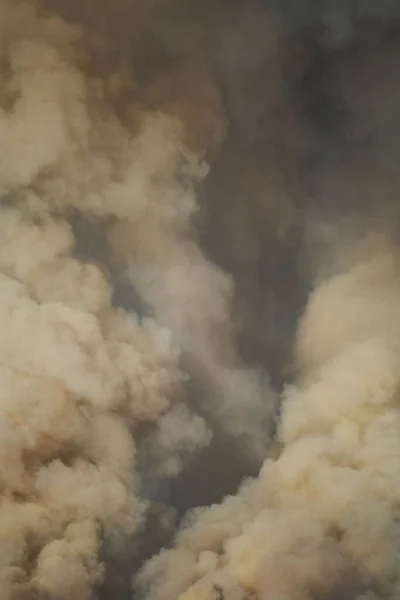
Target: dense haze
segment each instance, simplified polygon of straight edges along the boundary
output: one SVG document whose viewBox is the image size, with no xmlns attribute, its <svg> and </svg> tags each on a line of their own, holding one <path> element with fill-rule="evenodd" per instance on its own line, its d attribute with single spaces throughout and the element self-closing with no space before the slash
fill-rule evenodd
<svg viewBox="0 0 400 600">
<path fill-rule="evenodd" d="M 396 0 L 203 0 L 0 0 L 0 600 L 315 600 L 399 598 L 400 414 L 400 281 L 398 192 L 400 188 L 400 6 Z"/>
</svg>

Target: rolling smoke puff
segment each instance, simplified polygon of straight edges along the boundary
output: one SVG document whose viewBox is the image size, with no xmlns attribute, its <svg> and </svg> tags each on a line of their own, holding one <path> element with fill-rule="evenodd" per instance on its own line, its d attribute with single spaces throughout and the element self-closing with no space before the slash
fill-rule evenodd
<svg viewBox="0 0 400 600">
<path fill-rule="evenodd" d="M 57 18 L 37 19 L 31 10 L 22 7 L 12 20 L 5 39 L 12 42 L 4 50 L 4 60 L 8 66 L 8 76 L 4 84 L 6 101 L 12 106 L 12 118 L 3 113 L 0 131 L 6 141 L 3 147 L 0 176 L 4 193 L 32 182 L 36 193 L 54 211 L 77 210 L 87 218 L 101 220 L 108 229 L 108 237 L 118 261 L 125 263 L 128 277 L 155 311 L 160 322 L 171 329 L 177 342 L 200 365 L 202 376 L 210 381 L 210 391 L 201 410 L 218 419 L 234 434 L 244 438 L 243 448 L 260 457 L 264 455 L 270 435 L 270 427 L 275 405 L 266 373 L 245 369 L 236 353 L 230 313 L 231 282 L 228 276 L 204 257 L 196 242 L 190 220 L 197 207 L 192 185 L 206 174 L 208 168 L 185 148 L 185 127 L 176 116 L 156 112 L 148 113 L 132 101 L 129 124 L 123 124 L 105 102 L 110 86 L 124 86 L 124 77 L 117 74 L 113 81 L 86 78 L 73 64 L 81 59 L 72 43 L 78 34 Z M 234 387 L 229 382 L 233 376 L 237 383 Z"/>
<path fill-rule="evenodd" d="M 147 239 L 154 241 L 159 240 L 159 245 L 151 247 L 151 259 L 131 262 L 129 272 L 131 279 L 140 290 L 143 296 L 155 310 L 160 321 L 170 328 L 188 358 L 191 371 L 209 388 L 201 400 L 200 410 L 212 420 L 217 419 L 223 427 L 240 441 L 242 452 L 260 460 L 264 457 L 269 443 L 276 404 L 274 394 L 270 388 L 268 374 L 262 369 L 252 369 L 245 366 L 237 353 L 230 306 L 232 284 L 228 276 L 217 267 L 207 260 L 189 236 L 189 231 L 184 237 L 164 231 L 155 233 Z M 120 232 L 114 246 L 124 246 L 123 254 L 131 256 L 135 253 L 127 250 L 134 235 L 124 235 Z M 139 249 L 143 252 L 145 241 Z"/>
<path fill-rule="evenodd" d="M 169 408 L 171 396 L 182 378 L 176 363 L 180 355 L 171 347 L 170 336 L 153 324 L 140 327 L 135 316 L 111 309 L 109 302 L 109 290 L 101 273 L 94 267 L 77 263 L 66 254 L 72 238 L 67 223 L 47 216 L 45 225 L 36 225 L 21 201 L 16 209 L 3 207 L 1 213 L 2 245 L 0 249 L 0 317 L 3 324 L 0 347 L 1 367 L 1 451 L 0 455 L 1 517 L 0 535 L 2 577 L 14 576 L 16 566 L 25 571 L 31 587 L 52 597 L 90 597 L 90 590 L 101 574 L 98 555 L 102 540 L 116 542 L 120 535 L 132 536 L 140 524 L 145 506 L 137 497 L 137 485 L 134 470 L 136 449 L 130 430 L 137 421 L 154 421 Z M 14 598 L 14 585 L 6 598 Z"/>
<path fill-rule="evenodd" d="M 223 427 L 241 441 L 243 451 L 259 459 L 263 457 L 270 440 L 272 421 L 276 405 L 274 395 L 270 387 L 268 374 L 264 370 L 247 368 L 237 354 L 234 327 L 231 315 L 231 303 L 233 288 L 232 279 L 204 255 L 196 241 L 189 217 L 196 207 L 192 187 L 195 180 L 204 174 L 197 164 L 178 152 L 175 158 L 175 166 L 168 161 L 158 168 L 157 179 L 163 182 L 160 198 L 154 201 L 167 203 L 165 207 L 156 213 L 151 207 L 139 223 L 121 222 L 109 228 L 109 240 L 119 264 L 125 264 L 126 277 L 140 290 L 142 296 L 155 311 L 158 319 L 170 329 L 191 364 L 191 371 L 209 386 L 199 409 L 212 420 L 217 419 Z M 144 185 L 148 186 L 154 179 L 154 166 L 150 158 L 146 163 L 148 182 L 142 174 Z M 143 132 L 143 144 L 153 132 L 151 128 Z M 169 207 L 169 193 L 177 204 Z M 176 190 L 176 181 L 182 181 L 180 187 Z M 170 183 L 171 172 L 175 176 Z"/>
<path fill-rule="evenodd" d="M 363 257 L 360 246 L 342 271 L 320 282 L 310 299 L 299 329 L 297 350 L 302 372 L 297 385 L 287 390 L 283 399 L 282 419 L 279 435 L 284 450 L 276 461 L 266 461 L 257 480 L 247 483 L 236 497 L 229 497 L 220 505 L 196 510 L 178 536 L 175 547 L 150 560 L 138 578 L 152 600 L 204 600 L 226 598 L 295 599 L 315 597 L 341 597 L 341 590 L 359 598 L 386 597 L 397 598 L 400 589 L 398 560 L 399 540 L 398 520 L 400 449 L 400 416 L 398 401 L 400 348 L 398 343 L 399 329 L 400 272 L 394 249 L 380 242 L 373 253 L 368 246 Z"/>
<path fill-rule="evenodd" d="M 0 153 L 0 319 L 3 327 L 0 344 L 0 591 L 2 600 L 25 598 L 90 599 L 103 574 L 99 553 L 103 544 L 118 550 L 124 537 L 130 539 L 141 525 L 146 504 L 138 496 L 139 483 L 135 473 L 136 447 L 132 434 L 138 423 L 151 423 L 166 416 L 183 378 L 178 365 L 179 355 L 168 331 L 149 320 L 139 321 L 136 316 L 110 306 L 111 288 L 103 273 L 95 265 L 82 263 L 73 257 L 75 240 L 67 219 L 71 208 L 104 218 L 112 216 L 136 219 L 135 215 L 146 210 L 147 201 L 140 193 L 152 192 L 139 183 L 135 193 L 133 172 L 127 186 L 116 183 L 113 141 L 120 140 L 120 148 L 140 154 L 141 143 L 131 148 L 130 136 L 107 111 L 97 85 L 92 88 L 72 62 L 77 58 L 72 45 L 77 33 L 57 18 L 39 19 L 27 4 L 0 2 L 1 58 L 4 69 L 0 83 L 0 135 L 3 143 Z M 209 432 L 203 421 L 187 412 L 176 422 L 178 429 L 183 421 L 190 431 L 177 446 L 167 441 L 174 428 L 162 426 L 163 460 L 173 460 L 172 455 L 208 442 Z"/>
</svg>

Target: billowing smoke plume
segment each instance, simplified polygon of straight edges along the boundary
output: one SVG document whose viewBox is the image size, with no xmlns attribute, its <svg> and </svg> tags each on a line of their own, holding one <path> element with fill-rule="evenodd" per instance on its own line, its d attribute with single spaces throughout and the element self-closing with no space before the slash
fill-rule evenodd
<svg viewBox="0 0 400 600">
<path fill-rule="evenodd" d="M 0 537 L 0 600 L 124 599 L 139 564 L 153 555 L 136 580 L 150 600 L 211 600 L 257 598 L 268 600 L 399 597 L 400 587 L 396 557 L 399 550 L 397 472 L 399 467 L 398 358 L 398 304 L 400 293 L 398 254 L 398 115 L 399 13 L 397 1 L 322 0 L 318 3 L 265 0 L 156 0 L 149 2 L 121 0 L 0 0 Z M 258 478 L 245 480 L 236 496 L 187 514 L 172 549 L 159 551 L 170 544 L 175 521 L 189 507 L 216 502 L 236 488 L 243 475 L 254 476 L 264 461 Z M 274 431 L 278 409 L 281 417 L 275 440 Z"/>
<path fill-rule="evenodd" d="M 243 450 L 261 457 L 266 450 L 274 401 L 265 372 L 245 367 L 236 352 L 230 313 L 232 281 L 202 254 L 190 222 L 197 206 L 192 184 L 203 177 L 207 170 L 176 105 L 157 110 L 135 88 L 135 80 L 115 66 L 99 74 L 86 53 L 82 31 L 55 15 L 26 3 L 1 1 L 0 8 L 0 57 L 2 69 L 0 87 L 0 189 L 2 198 L 0 220 L 1 417 L 0 466 L 0 594 L 6 600 L 17 598 L 90 598 L 103 579 L 101 553 L 118 554 L 140 529 L 147 503 L 142 497 L 153 488 L 158 477 L 177 476 L 185 456 L 210 443 L 212 433 L 203 418 L 185 401 L 185 375 L 180 364 L 182 348 L 187 362 L 207 383 L 207 392 L 198 400 L 196 409 L 244 440 Z M 73 223 L 89 221 L 109 239 L 109 268 L 122 259 L 123 269 L 161 323 L 115 307 L 107 267 L 80 258 Z"/>
<path fill-rule="evenodd" d="M 74 210 L 103 219 L 130 219 L 144 235 L 147 220 L 173 220 L 189 211 L 193 203 L 191 195 L 151 183 L 147 160 L 153 173 L 164 167 L 173 168 L 182 151 L 174 119 L 157 115 L 142 118 L 137 139 L 122 127 L 104 103 L 101 83 L 83 77 L 73 45 L 78 33 L 56 17 L 38 17 L 29 5 L 1 2 L 1 61 L 2 65 L 0 131 L 1 142 L 0 183 L 2 198 L 0 225 L 1 402 L 0 483 L 0 594 L 6 600 L 17 598 L 89 598 L 102 578 L 100 551 L 103 542 L 117 552 L 140 528 L 146 504 L 138 495 L 140 487 L 135 470 L 137 450 L 134 434 L 140 424 L 150 427 L 150 434 L 138 436 L 140 453 L 149 445 L 162 473 L 175 474 L 180 468 L 180 453 L 208 443 L 211 435 L 204 421 L 177 402 L 184 376 L 179 367 L 179 353 L 168 331 L 151 321 L 112 307 L 110 285 L 104 272 L 95 265 L 74 259 L 75 238 L 68 220 Z M 146 146 L 159 152 L 158 159 L 146 151 Z"/>
<path fill-rule="evenodd" d="M 398 511 L 400 452 L 400 414 L 398 404 L 399 374 L 399 267 L 395 248 L 378 237 L 346 250 L 346 261 L 332 265 L 333 275 L 320 281 L 309 302 L 298 331 L 297 355 L 300 372 L 296 385 L 291 386 L 284 392 L 279 440 L 284 448 L 278 460 L 266 460 L 258 479 L 244 485 L 237 497 L 229 497 L 220 505 L 194 511 L 178 537 L 175 548 L 150 561 L 141 577 L 148 585 L 151 599 L 210 600 L 220 598 L 300 599 L 324 597 L 333 590 L 341 597 L 340 587 L 353 589 L 354 597 L 373 598 L 375 594 L 363 596 L 363 590 L 374 590 L 377 596 L 398 598 L 400 581 L 397 556 L 399 551 Z"/>
</svg>

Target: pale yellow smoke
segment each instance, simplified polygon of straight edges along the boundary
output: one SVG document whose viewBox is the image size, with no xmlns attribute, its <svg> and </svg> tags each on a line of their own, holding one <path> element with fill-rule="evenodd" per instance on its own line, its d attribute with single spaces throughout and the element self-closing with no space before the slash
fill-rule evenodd
<svg viewBox="0 0 400 600">
<path fill-rule="evenodd" d="M 139 484 L 135 469 L 136 456 L 135 431 L 139 423 L 157 423 L 139 450 L 156 456 L 161 474 L 176 474 L 181 467 L 182 454 L 209 442 L 210 433 L 204 421 L 179 404 L 178 393 L 184 377 L 179 366 L 180 354 L 169 332 L 151 321 L 111 307 L 111 286 L 100 268 L 74 259 L 74 236 L 68 220 L 73 211 L 103 220 L 129 219 L 141 231 L 149 220 L 176 221 L 176 212 L 189 213 L 195 200 L 176 181 L 174 167 L 183 152 L 178 123 L 167 115 L 149 115 L 137 110 L 138 136 L 121 125 L 104 100 L 105 83 L 85 78 L 78 66 L 81 57 L 73 47 L 79 33 L 55 17 L 39 17 L 28 4 L 1 1 L 0 6 L 0 143 L 0 324 L 0 599 L 32 598 L 88 600 L 102 579 L 101 550 L 103 544 L 119 549 L 123 537 L 131 538 L 141 526 L 146 503 L 139 498 Z M 170 173 L 164 194 L 163 172 Z"/>
<path fill-rule="evenodd" d="M 284 393 L 279 439 L 284 447 L 278 460 L 266 460 L 258 478 L 244 485 L 237 496 L 228 498 L 220 505 L 196 510 L 178 536 L 174 548 L 152 559 L 138 578 L 152 600 L 218 600 L 222 598 L 238 599 L 252 597 L 268 600 L 292 600 L 341 596 L 340 589 L 350 586 L 353 597 L 399 597 L 400 591 L 398 506 L 400 497 L 400 412 L 399 408 L 400 360 L 399 332 L 400 270 L 395 248 L 381 239 L 369 239 L 348 250 L 346 263 L 343 251 L 329 278 L 321 280 L 312 294 L 299 327 L 297 346 L 298 361 L 301 371 L 297 383 Z"/>
</svg>

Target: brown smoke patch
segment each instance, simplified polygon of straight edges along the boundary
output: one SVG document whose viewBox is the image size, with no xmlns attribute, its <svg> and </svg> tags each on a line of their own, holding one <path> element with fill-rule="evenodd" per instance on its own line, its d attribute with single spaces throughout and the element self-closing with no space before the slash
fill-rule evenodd
<svg viewBox="0 0 400 600">
<path fill-rule="evenodd" d="M 43 392 L 22 397 L 25 413 L 35 405 L 45 412 L 59 396 L 52 380 L 62 378 L 67 394 L 65 424 L 80 409 L 97 377 L 108 392 L 106 418 L 96 405 L 79 433 L 59 431 L 51 420 L 38 437 L 28 437 L 17 414 L 12 417 L 11 435 L 32 445 L 21 453 L 19 470 L 5 469 L 7 498 L 18 515 L 25 514 L 31 481 L 42 481 L 44 524 L 29 530 L 28 519 L 3 587 L 10 598 L 36 590 L 58 597 L 70 572 L 75 596 L 89 597 L 103 577 L 103 559 L 108 566 L 103 596 L 122 598 L 139 563 L 170 542 L 175 517 L 193 506 L 218 502 L 248 475 L 255 476 L 264 456 L 269 455 L 277 403 L 267 375 L 277 389 L 292 375 L 293 332 L 313 274 L 318 271 L 317 310 L 312 299 L 299 331 L 307 350 L 298 365 L 297 416 L 302 436 L 319 425 L 307 402 L 309 370 L 324 356 L 328 363 L 349 337 L 373 325 L 380 340 L 388 328 L 368 305 L 372 298 L 396 319 L 388 278 L 397 281 L 396 260 L 398 171 L 397 165 L 398 44 L 395 3 L 351 2 L 290 3 L 236 2 L 110 2 L 39 0 L 37 17 L 2 1 L 3 28 L 0 126 L 4 141 L 0 164 L 0 182 L 4 195 L 1 256 L 3 318 L 16 311 L 7 278 L 18 282 L 28 316 L 19 330 L 7 330 L 16 355 L 32 352 L 28 361 L 49 383 Z M 393 591 L 389 558 L 398 548 L 383 524 L 395 528 L 393 492 L 386 505 L 375 503 L 373 485 L 354 497 L 370 499 L 371 505 L 340 528 L 325 521 L 344 485 L 340 479 L 322 479 L 326 460 L 316 461 L 311 447 L 303 464 L 282 433 L 278 441 L 285 448 L 272 477 L 260 478 L 242 493 L 200 515 L 198 528 L 179 537 L 163 593 L 175 600 L 175 589 L 188 590 L 184 597 L 333 597 Z M 154 500 L 138 552 L 138 529 L 125 539 L 113 537 L 113 505 L 107 506 L 109 488 L 131 491 L 130 476 L 135 480 L 132 499 L 120 505 L 142 528 L 141 499 Z M 64 487 L 53 462 L 74 478 L 86 461 L 94 461 L 93 477 L 103 474 L 96 498 L 104 502 L 104 512 L 80 494 L 72 507 L 56 494 Z M 373 277 L 365 282 L 355 266 L 355 284 L 339 289 L 324 280 L 346 271 L 351 261 L 372 265 Z M 387 236 L 389 220 L 393 245 L 353 248 L 349 241 L 377 228 Z M 301 484 L 300 492 L 288 475 L 292 462 L 321 491 L 310 502 Z M 60 343 L 46 354 L 24 341 L 53 331 Z M 355 445 L 352 427 L 334 427 L 337 445 Z M 382 454 L 365 453 L 363 466 L 382 474 Z M 63 376 L 74 347 L 70 336 L 85 347 Z M 282 431 L 290 424 L 291 404 L 284 395 Z M 265 497 L 278 491 L 270 514 L 262 515 Z M 358 371 L 345 347 L 343 363 L 355 377 Z M 164 329 L 140 319 L 149 314 L 171 330 L 170 339 Z M 150 587 L 157 586 L 158 570 L 150 566 Z M 106 437 L 115 418 L 122 433 Z M 379 379 L 379 367 L 367 360 L 366 368 Z M 38 474 L 49 472 L 50 494 Z M 318 316 L 318 332 L 307 320 L 310 313 Z M 74 333 L 65 334 L 64 312 Z M 303 506 L 300 519 L 289 502 Z M 50 315 L 50 326 L 34 315 L 39 314 Z M 19 445 L 7 437 L 6 452 Z M 84 338 L 84 332 L 96 331 L 95 341 Z M 14 542 L 20 529 L 5 532 Z M 73 311 L 84 312 L 73 327 Z M 181 382 L 182 371 L 191 377 L 187 386 Z M 119 460 L 127 473 L 121 485 Z M 28 577 L 20 580 L 14 562 Z M 267 539 L 274 556 L 265 557 Z M 20 398 L 10 384 L 8 397 Z M 341 405 L 332 397 L 328 410 Z M 4 362 L 12 361 L 4 345 Z M 79 26 L 75 33 L 64 22 Z M 107 454 L 116 461 L 109 469 Z"/>
<path fill-rule="evenodd" d="M 333 392 L 326 406 L 338 416 L 345 398 L 346 410 L 357 411 L 358 401 L 368 402 L 382 394 L 389 404 L 387 417 L 368 420 L 369 409 L 359 411 L 361 421 L 353 431 L 347 415 L 340 426 L 324 423 L 323 432 L 313 430 L 317 422 L 308 418 L 306 394 L 301 396 L 296 416 L 302 424 L 302 431 L 294 437 L 296 448 L 283 451 L 277 465 L 278 480 L 282 474 L 285 489 L 274 488 L 273 463 L 266 462 L 257 483 L 219 505 L 194 514 L 189 528 L 178 534 L 175 549 L 150 562 L 147 568 L 149 598 L 330 598 L 343 597 L 374 598 L 398 596 L 397 545 L 397 476 L 388 464 L 398 459 L 398 451 L 389 442 L 388 455 L 383 457 L 377 431 L 387 423 L 396 445 L 398 421 L 397 392 L 397 341 L 389 342 L 390 332 L 398 323 L 398 312 L 389 308 L 398 291 L 398 247 L 396 240 L 398 227 L 397 134 L 398 104 L 396 100 L 398 48 L 396 25 L 385 26 L 385 9 L 366 11 L 366 19 L 354 17 L 350 8 L 343 15 L 356 33 L 339 41 L 327 36 L 326 24 L 332 25 L 328 9 L 326 22 L 313 29 L 300 32 L 309 62 L 297 89 L 297 108 L 309 122 L 310 151 L 308 171 L 299 171 L 309 185 L 310 199 L 296 198 L 311 243 L 307 254 L 311 270 L 316 264 L 318 277 L 299 336 L 312 325 L 313 337 L 305 343 L 310 354 L 299 373 L 298 389 L 310 389 L 314 408 L 325 400 L 323 388 L 318 387 L 326 374 L 334 391 L 334 371 L 342 381 L 341 391 Z M 225 173 L 218 188 L 212 171 L 205 185 L 230 191 L 224 195 L 215 194 L 221 205 L 218 221 L 213 220 L 219 209 L 209 204 L 211 235 L 206 227 L 205 245 L 225 267 L 239 274 L 241 264 L 254 268 L 262 244 L 254 233 L 258 228 L 247 225 L 252 219 L 264 232 L 262 216 L 243 200 L 232 211 L 229 202 L 247 176 L 254 185 L 256 168 L 238 151 Z M 330 485 L 324 475 L 325 460 L 319 461 L 319 446 L 325 435 L 344 447 L 333 460 L 335 474 Z M 260 288 L 259 278 L 243 267 L 249 306 L 254 309 L 259 290 L 251 292 L 253 279 Z M 362 465 L 353 465 L 353 450 L 358 442 L 377 445 L 363 453 Z M 389 486 L 368 497 L 360 489 L 356 480 Z M 354 503 L 342 529 L 336 530 L 338 519 L 351 495 Z M 323 507 L 325 532 L 308 515 L 315 514 L 320 500 Z M 364 238 L 365 231 L 372 234 L 372 243 L 354 247 L 354 239 Z M 281 431 L 294 403 L 284 404 Z M 217 238 L 224 227 L 237 234 L 221 240 Z M 300 452 L 302 442 L 308 454 L 302 470 Z M 287 503 L 291 508 L 279 525 L 280 515 Z M 251 515 L 256 505 L 261 515 L 254 520 Z M 322 311 L 315 324 L 308 316 Z M 269 551 L 270 543 L 276 537 L 277 550 Z M 252 144 L 241 143 L 251 157 Z M 291 477 L 298 467 L 302 472 L 298 480 Z M 371 367 L 360 364 L 370 356 Z M 389 386 L 387 369 L 393 369 Z M 312 301 L 320 294 L 318 308 Z M 384 340 L 381 350 L 373 348 Z M 294 552 L 285 545 L 294 543 Z M 314 492 L 307 498 L 308 486 Z M 343 348 L 343 359 L 336 358 Z M 268 215 L 275 214 L 270 205 Z M 288 478 L 282 473 L 288 467 Z"/>
<path fill-rule="evenodd" d="M 4 321 L 18 299 L 16 322 L 9 320 L 2 356 L 18 385 L 18 376 L 43 378 L 46 391 L 38 392 L 38 410 L 46 413 L 57 396 L 57 382 L 67 393 L 55 418 L 66 425 L 77 420 L 77 432 L 71 424 L 60 433 L 51 418 L 35 436 L 25 439 L 18 413 L 11 417 L 11 434 L 16 434 L 15 473 L 4 465 L 4 509 L 21 521 L 20 529 L 11 527 L 1 533 L 11 547 L 3 570 L 7 599 L 20 594 L 14 567 L 20 570 L 23 592 L 54 597 L 89 597 L 104 580 L 103 558 L 118 567 L 107 578 L 113 588 L 121 573 L 115 557 L 131 554 L 142 519 L 142 496 L 160 480 L 178 475 L 187 456 L 210 442 L 211 434 L 203 419 L 191 411 L 208 403 L 208 416 L 236 435 L 245 435 L 247 450 L 261 458 L 268 443 L 273 397 L 264 372 L 246 367 L 236 350 L 229 305 L 232 286 L 229 277 L 203 255 L 189 217 L 197 209 L 192 184 L 205 174 L 200 161 L 212 151 L 222 132 L 220 93 L 197 46 L 185 35 L 174 51 L 166 31 L 154 31 L 155 24 L 136 19 L 140 36 L 121 40 L 120 53 L 113 53 L 114 33 L 129 14 L 100 5 L 86 40 L 86 4 L 78 17 L 73 3 L 64 11 L 50 2 L 35 14 L 30 5 L 2 3 L 1 7 L 7 32 L 2 49 L 7 78 L 2 81 L 3 108 L 1 126 L 8 150 L 2 152 L 0 178 L 3 195 L 2 289 L 0 296 Z M 128 264 L 131 281 L 161 320 L 171 326 L 173 338 L 194 356 L 199 379 L 209 381 L 196 406 L 181 390 L 180 354 L 165 329 L 112 306 L 109 274 L 120 276 L 116 267 L 121 255 Z M 129 64 L 146 38 L 156 38 L 154 54 L 145 52 L 135 64 Z M 29 406 L 25 385 L 21 392 L 22 413 Z M 247 468 L 232 468 L 232 484 Z M 149 78 L 130 78 L 142 66 Z M 224 445 L 213 448 L 222 463 Z M 24 339 L 37 339 L 36 344 L 23 349 Z M 90 231 L 96 232 L 98 239 L 84 242 Z M 17 397 L 12 383 L 6 398 Z M 117 28 L 103 31 L 108 19 Z M 226 482 L 210 496 L 220 496 Z M 75 253 L 75 233 L 80 243 Z M 72 29 L 63 19 L 79 26 Z M 110 60 L 104 64 L 104 49 Z"/>
<path fill-rule="evenodd" d="M 249 593 L 258 598 L 303 598 L 334 597 L 341 589 L 347 593 L 365 590 L 395 598 L 398 587 L 397 553 L 398 441 L 399 416 L 398 403 L 398 374 L 397 309 L 399 289 L 397 250 L 384 240 L 372 238 L 353 248 L 348 247 L 348 261 L 330 277 L 323 277 L 312 295 L 299 327 L 297 349 L 300 371 L 298 383 L 284 393 L 279 436 L 283 448 L 279 458 L 265 462 L 258 478 L 242 487 L 237 496 L 227 497 L 222 504 L 194 511 L 178 535 L 175 546 L 149 562 L 138 581 L 145 582 L 150 598 L 214 598 L 217 587 L 224 597 L 246 597 Z"/>
</svg>

